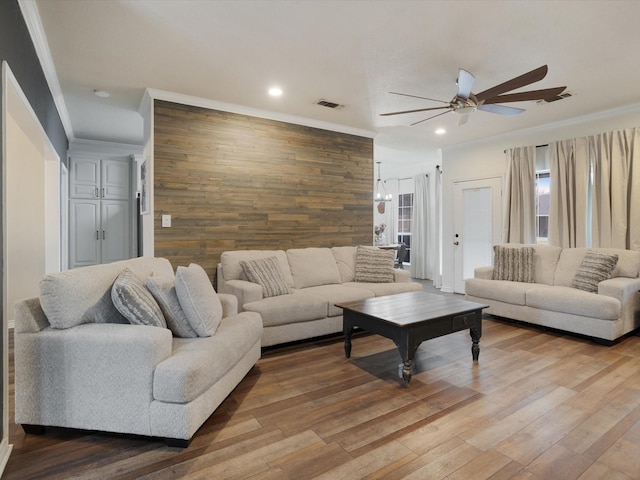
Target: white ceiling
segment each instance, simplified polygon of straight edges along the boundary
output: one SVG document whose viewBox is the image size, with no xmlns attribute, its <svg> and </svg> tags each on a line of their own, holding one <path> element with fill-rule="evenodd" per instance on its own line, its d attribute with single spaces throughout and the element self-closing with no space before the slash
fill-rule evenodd
<svg viewBox="0 0 640 480">
<path fill-rule="evenodd" d="M 640 103 L 640 35 L 637 30 L 640 17 L 640 1 L 333 1 L 93 0 L 35 0 L 75 138 L 138 144 L 142 144 L 142 120 L 137 111 L 146 87 L 376 132 L 376 144 L 399 149 L 430 149 L 452 145 Z M 508 104 L 528 110 L 515 118 L 476 111 L 465 125 L 457 127 L 457 115 L 448 114 L 412 127 L 408 125 L 427 116 L 421 113 L 380 118 L 382 112 L 440 106 L 434 102 L 391 95 L 390 90 L 449 101 L 455 93 L 458 67 L 474 73 L 476 93 L 545 64 L 549 66 L 547 78 L 523 90 L 566 85 L 573 97 L 541 106 L 532 101 Z M 344 109 L 332 110 L 314 104 L 321 98 L 345 105 Z M 268 97 L 266 89 L 277 84 L 285 91 L 281 98 Z M 105 89 L 112 94 L 106 100 L 93 95 L 93 89 Z M 441 137 L 434 134 L 436 127 L 445 127 L 449 133 Z"/>
</svg>

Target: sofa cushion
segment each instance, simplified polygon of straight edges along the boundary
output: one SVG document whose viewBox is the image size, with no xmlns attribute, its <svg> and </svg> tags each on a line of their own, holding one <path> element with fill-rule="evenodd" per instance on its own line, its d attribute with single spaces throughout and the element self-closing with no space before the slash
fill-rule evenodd
<svg viewBox="0 0 640 480">
<path fill-rule="evenodd" d="M 334 256 L 329 248 L 321 248 L 309 247 L 311 248 L 293 249 L 289 249 L 286 253 L 294 283 L 296 289 L 320 285 L 333 284 L 337 284 L 341 283 L 341 277 Z"/>
<path fill-rule="evenodd" d="M 560 255 L 554 276 L 554 285 L 557 285 L 570 287 L 576 272 L 580 265 L 588 249 L 586 248 L 564 248 Z"/>
<path fill-rule="evenodd" d="M 618 254 L 612 254 L 596 253 L 590 249 L 585 255 L 571 283 L 571 287 L 583 290 L 588 292 L 597 293 L 598 289 L 598 285 L 601 281 L 609 279 L 618 261 Z"/>
<path fill-rule="evenodd" d="M 526 306 L 526 292 L 535 285 L 530 283 L 505 281 L 501 280 L 492 280 L 476 278 L 470 278 L 465 280 L 465 293 L 475 297 L 495 300 L 515 305 Z"/>
<path fill-rule="evenodd" d="M 376 297 L 381 296 L 414 291 L 422 290 L 422 284 L 415 282 L 378 283 L 354 282 L 343 283 L 342 286 L 348 288 L 364 289 L 373 293 Z"/>
<path fill-rule="evenodd" d="M 322 297 L 328 302 L 328 311 L 327 315 L 329 317 L 342 315 L 343 312 L 341 308 L 335 306 L 335 303 L 358 301 L 373 297 L 376 295 L 371 291 L 366 289 L 354 287 L 355 288 L 345 288 L 341 285 L 324 285 L 322 286 L 318 286 L 306 288 L 302 291 L 308 293 Z"/>
<path fill-rule="evenodd" d="M 541 284 L 554 285 L 554 276 L 562 249 L 561 247 L 545 245 L 533 245 L 534 253 L 534 266 L 533 268 L 534 282 Z"/>
<path fill-rule="evenodd" d="M 129 323 L 115 307 L 111 298 L 111 289 L 114 281 L 124 268 L 128 268 L 141 278 L 146 278 L 152 274 L 173 275 L 173 269 L 168 260 L 162 258 L 144 257 L 69 270 L 44 276 L 40 282 L 40 302 L 43 310 L 51 326 L 60 329 L 68 328 L 85 323 Z"/>
<path fill-rule="evenodd" d="M 172 355 L 157 365 L 153 378 L 153 398 L 158 401 L 183 404 L 194 400 L 220 380 L 233 368 L 260 339 L 262 334 L 262 325 L 259 317 L 256 313 L 244 312 L 222 320 L 215 335 L 205 338 L 194 338 L 190 339 L 174 338 Z"/>
<path fill-rule="evenodd" d="M 280 269 L 276 256 L 268 257 L 240 262 L 244 272 L 249 281 L 261 285 L 263 292 L 263 297 L 266 298 L 285 294 L 292 293 L 285 281 Z"/>
<path fill-rule="evenodd" d="M 176 293 L 181 307 L 185 314 L 191 326 L 200 337 L 206 337 L 214 334 L 222 318 L 222 306 L 210 281 L 208 276 L 202 267 L 192 263 L 187 267 L 179 266 L 176 271 L 175 284 Z"/>
<path fill-rule="evenodd" d="M 286 253 L 282 250 L 240 250 L 236 251 L 226 251 L 221 254 L 221 260 L 222 274 L 225 281 L 234 280 L 242 280 L 249 281 L 244 272 L 239 261 L 246 261 L 274 256 L 277 258 L 281 272 L 287 285 L 292 289 L 294 285 Z"/>
<path fill-rule="evenodd" d="M 165 318 L 168 327 L 176 337 L 189 338 L 199 337 L 197 333 L 191 326 L 179 302 L 175 288 L 175 280 L 173 276 L 164 275 L 162 276 L 149 276 L 146 283 L 149 290 L 158 304 Z"/>
<path fill-rule="evenodd" d="M 534 271 L 533 273 L 534 263 L 533 256 L 534 252 L 533 248 L 529 246 L 523 246 L 517 247 L 494 245 L 494 257 L 493 280 L 504 280 L 508 281 L 532 283 L 534 279 Z"/>
<path fill-rule="evenodd" d="M 114 282 L 111 291 L 112 300 L 116 308 L 131 324 L 152 326 L 166 328 L 167 326 L 163 313 L 152 295 L 147 289 L 142 280 L 140 279 L 127 268 L 125 268 Z"/>
<path fill-rule="evenodd" d="M 340 247 L 332 247 L 331 251 L 334 257 L 340 273 L 342 283 L 355 281 L 355 270 L 357 247 L 355 246 L 344 246 Z"/>
<path fill-rule="evenodd" d="M 591 293 L 565 286 L 534 285 L 526 292 L 526 305 L 533 308 L 544 310 L 583 316 L 605 320 L 616 320 L 620 318 L 621 314 L 621 304 L 619 300 L 615 298 L 595 293 Z"/>
<path fill-rule="evenodd" d="M 387 283 L 394 282 L 394 271 L 395 251 L 391 250 L 384 250 L 376 247 L 358 246 L 357 248 L 355 270 L 355 282 L 378 283 Z"/>
<path fill-rule="evenodd" d="M 243 306 L 244 310 L 259 313 L 262 318 L 263 325 L 267 327 L 271 326 L 302 322 L 320 319 L 327 317 L 328 307 L 326 299 L 316 295 L 297 292 L 280 296 L 263 299 L 259 301 L 247 303 Z"/>
</svg>

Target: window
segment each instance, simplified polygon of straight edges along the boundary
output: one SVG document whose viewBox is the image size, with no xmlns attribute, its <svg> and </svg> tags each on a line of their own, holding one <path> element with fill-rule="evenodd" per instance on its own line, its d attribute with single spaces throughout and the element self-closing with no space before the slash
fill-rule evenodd
<svg viewBox="0 0 640 480">
<path fill-rule="evenodd" d="M 538 244 L 548 244 L 549 209 L 550 175 L 548 170 L 536 172 L 536 239 Z"/>
<path fill-rule="evenodd" d="M 397 239 L 398 243 L 405 243 L 407 246 L 406 255 L 404 261 L 406 263 L 410 263 L 411 235 L 412 212 L 413 208 L 413 193 L 398 194 L 398 218 Z"/>
</svg>

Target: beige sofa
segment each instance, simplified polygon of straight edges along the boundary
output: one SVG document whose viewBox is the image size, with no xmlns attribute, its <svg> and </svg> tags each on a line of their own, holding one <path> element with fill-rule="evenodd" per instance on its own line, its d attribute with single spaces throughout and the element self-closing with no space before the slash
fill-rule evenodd
<svg viewBox="0 0 640 480">
<path fill-rule="evenodd" d="M 176 338 L 168 328 L 110 322 L 122 322 L 110 301 L 111 285 L 125 267 L 142 279 L 154 276 L 175 276 L 171 264 L 163 258 L 140 258 L 121 262 L 83 268 L 46 276 L 41 283 L 41 290 L 46 289 L 47 299 L 31 298 L 16 303 L 15 336 L 15 421 L 29 432 L 41 432 L 44 425 L 162 437 L 171 445 L 186 446 L 199 428 L 252 368 L 261 355 L 260 344 L 262 325 L 258 314 L 250 312 L 237 314 L 237 300 L 231 295 L 218 295 L 222 305 L 222 319 L 212 337 Z M 43 310 L 51 312 L 52 324 L 68 328 L 53 328 Z M 89 323 L 93 317 L 105 323 Z"/>
<path fill-rule="evenodd" d="M 627 250 L 606 248 L 594 248 L 592 252 L 618 255 L 618 260 L 611 277 L 597 284 L 597 294 L 570 287 L 575 275 L 589 249 L 583 248 L 565 248 L 534 245 L 533 283 L 493 280 L 493 266 L 476 268 L 473 278 L 465 280 L 466 299 L 490 305 L 483 313 L 588 336 L 602 343 L 609 344 L 640 326 L 640 280 L 638 276 L 640 268 L 640 252 Z"/>
<path fill-rule="evenodd" d="M 342 331 L 342 309 L 336 307 L 335 303 L 361 300 L 372 297 L 421 290 L 422 284 L 411 282 L 409 271 L 393 269 L 393 281 L 381 283 L 373 282 L 355 282 L 357 247 L 353 246 L 327 248 L 308 248 L 284 250 L 258 250 L 228 251 L 223 253 L 217 269 L 217 291 L 235 295 L 238 299 L 239 309 L 259 313 L 262 318 L 264 330 L 261 346 L 267 346 L 325 335 Z M 259 284 L 248 282 L 240 262 L 275 256 L 285 281 L 293 293 L 264 298 L 262 288 Z"/>
</svg>

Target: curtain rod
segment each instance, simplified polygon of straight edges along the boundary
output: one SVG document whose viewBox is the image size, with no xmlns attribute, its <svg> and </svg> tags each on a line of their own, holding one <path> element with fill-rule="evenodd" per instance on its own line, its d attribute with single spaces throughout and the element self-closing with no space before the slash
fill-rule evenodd
<svg viewBox="0 0 640 480">
<path fill-rule="evenodd" d="M 547 147 L 550 145 L 548 144 L 543 144 L 539 145 L 536 145 L 535 148 Z M 506 149 L 502 152 L 505 153 L 506 153 L 507 149 Z"/>
</svg>

